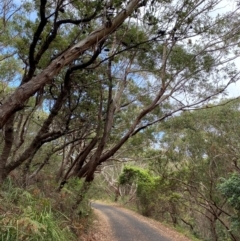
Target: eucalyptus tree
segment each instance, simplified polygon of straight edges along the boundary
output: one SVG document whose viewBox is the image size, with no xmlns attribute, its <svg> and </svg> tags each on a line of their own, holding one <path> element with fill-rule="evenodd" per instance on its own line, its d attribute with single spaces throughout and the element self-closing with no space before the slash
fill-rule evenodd
<svg viewBox="0 0 240 241">
<path fill-rule="evenodd" d="M 72 176 L 83 178 L 88 182 L 92 181 L 97 166 L 111 158 L 127 141 L 137 134 L 147 133 L 154 124 L 158 123 L 180 111 L 199 108 L 216 96 L 224 92 L 229 85 L 237 80 L 239 74 L 232 64 L 238 56 L 238 21 L 237 4 L 235 10 L 221 14 L 215 14 L 221 1 L 211 0 L 193 1 L 189 0 L 175 1 L 146 0 L 118 1 L 54 1 L 40 0 L 42 1 L 24 2 L 11 18 L 12 31 L 17 37 L 10 47 L 18 52 L 14 57 L 21 62 L 22 75 L 19 79 L 19 86 L 5 97 L 0 108 L 0 125 L 2 129 L 3 139 L 0 166 L 1 181 L 13 170 L 25 163 L 31 163 L 38 151 L 49 143 L 58 144 L 56 150 L 63 156 L 62 164 L 55 165 L 61 169 L 58 173 L 64 183 Z M 31 125 L 39 109 L 47 113 L 33 133 L 26 127 Z M 29 142 L 24 143 L 27 137 Z"/>
<path fill-rule="evenodd" d="M 218 107 L 209 106 L 207 109 L 188 113 L 186 112 L 164 124 L 164 130 L 165 134 L 161 142 L 162 151 L 160 159 L 153 159 L 152 164 L 152 170 L 159 174 L 162 178 L 158 189 L 162 194 L 163 203 L 168 203 L 169 194 L 175 193 L 179 196 L 176 203 L 177 217 L 182 225 L 187 225 L 191 231 L 197 233 L 203 237 L 207 237 L 212 240 L 239 240 L 239 235 L 234 221 L 238 217 L 235 210 L 229 205 L 231 198 L 238 195 L 238 189 L 233 188 L 231 176 L 239 176 L 239 118 L 239 100 L 221 102 Z M 162 170 L 163 163 L 167 158 L 167 163 Z M 227 198 L 222 196 L 221 190 Z M 221 182 L 221 180 L 225 180 L 225 184 Z M 228 185 L 228 179 L 230 184 Z"/>
</svg>

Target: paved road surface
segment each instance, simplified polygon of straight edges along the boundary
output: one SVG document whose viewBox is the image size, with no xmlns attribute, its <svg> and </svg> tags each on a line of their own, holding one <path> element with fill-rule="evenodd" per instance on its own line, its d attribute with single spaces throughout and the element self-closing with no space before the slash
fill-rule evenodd
<svg viewBox="0 0 240 241">
<path fill-rule="evenodd" d="M 117 207 L 106 205 L 105 204 L 93 203 L 92 206 L 100 211 L 108 217 L 113 233 L 116 238 L 117 241 L 171 241 L 170 239 L 163 236 L 157 229 L 145 222 L 137 219 L 136 217 L 124 211 Z"/>
</svg>

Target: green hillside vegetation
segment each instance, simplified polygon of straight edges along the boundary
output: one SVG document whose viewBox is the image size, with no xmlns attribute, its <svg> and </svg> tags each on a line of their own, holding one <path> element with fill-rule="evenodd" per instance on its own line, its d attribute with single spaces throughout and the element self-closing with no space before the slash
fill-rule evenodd
<svg viewBox="0 0 240 241">
<path fill-rule="evenodd" d="M 217 107 L 191 112 L 185 112 L 180 115 L 169 120 L 162 124 L 162 129 L 164 134 L 160 141 L 160 149 L 147 149 L 135 164 L 142 163 L 143 167 L 131 166 L 124 166 L 119 177 L 119 183 L 124 186 L 129 185 L 136 184 L 136 197 L 133 203 L 142 214 L 164 222 L 172 223 L 175 227 L 182 227 L 186 229 L 202 240 L 239 240 L 239 224 L 240 220 L 239 211 L 239 147 L 239 121 L 240 116 L 239 107 L 239 100 L 235 101 L 223 102 Z"/>
<path fill-rule="evenodd" d="M 227 96 L 229 90 L 238 85 L 240 72 L 237 63 L 239 56 L 239 1 L 232 1 L 229 9 L 224 0 L 132 0 L 128 1 L 120 0 L 57 0 L 41 0 L 27 1 L 4 0 L 0 2 L 0 218 L 0 236 L 2 241 L 25 240 L 80 240 L 94 226 L 93 219 L 94 215 L 89 205 L 89 199 L 99 199 L 115 201 L 134 209 L 143 214 L 188 232 L 194 237 L 206 241 L 239 241 L 239 171 L 239 97 Z"/>
</svg>

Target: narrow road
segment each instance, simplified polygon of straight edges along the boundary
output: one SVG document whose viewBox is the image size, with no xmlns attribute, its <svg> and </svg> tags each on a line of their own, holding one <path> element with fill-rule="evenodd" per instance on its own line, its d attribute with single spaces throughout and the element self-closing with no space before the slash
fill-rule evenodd
<svg viewBox="0 0 240 241">
<path fill-rule="evenodd" d="M 117 241 L 173 241 L 165 236 L 156 228 L 146 222 L 139 219 L 134 215 L 134 216 L 124 211 L 120 208 L 113 206 L 102 204 L 96 203 L 92 203 L 92 207 L 102 212 L 108 219 L 112 229 L 114 235 Z"/>
</svg>

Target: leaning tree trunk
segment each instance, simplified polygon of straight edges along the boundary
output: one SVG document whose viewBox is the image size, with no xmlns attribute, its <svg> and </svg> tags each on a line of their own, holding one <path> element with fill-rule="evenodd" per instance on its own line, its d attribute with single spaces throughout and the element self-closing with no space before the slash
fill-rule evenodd
<svg viewBox="0 0 240 241">
<path fill-rule="evenodd" d="M 69 64 L 80 56 L 80 55 L 93 46 L 98 44 L 101 40 L 105 39 L 108 35 L 115 31 L 134 11 L 138 6 L 140 0 L 132 0 L 116 17 L 112 19 L 111 25 L 106 25 L 102 26 L 95 31 L 91 33 L 84 39 L 65 52 L 50 63 L 48 67 L 35 77 L 33 78 L 16 89 L 14 93 L 9 96 L 2 104 L 0 107 L 0 128 L 2 128 L 11 116 L 16 112 L 24 108 L 24 103 L 47 83 L 55 77 L 61 70 L 65 66 Z"/>
</svg>

